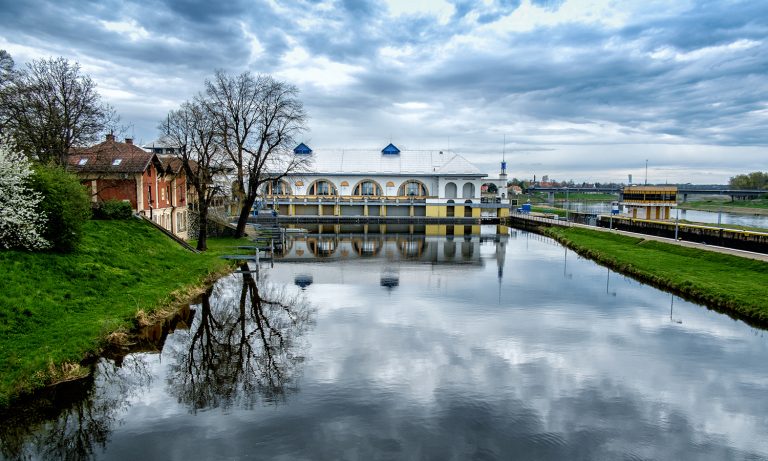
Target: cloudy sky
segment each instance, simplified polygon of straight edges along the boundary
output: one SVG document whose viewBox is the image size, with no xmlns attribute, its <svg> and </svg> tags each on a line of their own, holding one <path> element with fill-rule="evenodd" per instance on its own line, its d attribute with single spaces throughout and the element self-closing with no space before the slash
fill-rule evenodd
<svg viewBox="0 0 768 461">
<path fill-rule="evenodd" d="M 383 148 L 390 140 L 403 149 L 453 149 L 494 175 L 504 149 L 511 176 L 523 178 L 546 175 L 559 180 L 594 181 L 643 181 L 648 160 L 648 182 L 718 183 L 738 173 L 768 169 L 768 1 L 605 0 L 410 0 L 314 2 L 268 0 L 217 2 L 205 0 L 86 1 L 82 0 L 0 0 L 0 49 L 6 49 L 19 65 L 39 57 L 62 56 L 78 62 L 96 82 L 104 99 L 116 108 L 138 142 L 156 138 L 156 124 L 169 111 L 201 89 L 204 79 L 218 69 L 268 73 L 297 85 L 311 119 L 304 139 L 312 148 Z"/>
</svg>

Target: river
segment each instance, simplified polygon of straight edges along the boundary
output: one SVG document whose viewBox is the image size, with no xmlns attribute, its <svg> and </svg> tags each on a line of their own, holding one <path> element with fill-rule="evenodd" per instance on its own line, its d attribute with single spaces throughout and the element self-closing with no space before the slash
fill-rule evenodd
<svg viewBox="0 0 768 461">
<path fill-rule="evenodd" d="M 221 279 L 157 346 L 159 350 L 100 360 L 93 385 L 81 390 L 84 398 L 66 400 L 57 410 L 19 415 L 0 431 L 3 458 L 50 459 L 353 459 L 710 460 L 768 459 L 768 341 L 765 331 L 640 283 L 580 257 L 551 239 L 516 229 L 475 227 L 451 238 L 427 236 L 406 226 L 377 234 L 368 229 L 314 229 L 291 240 L 282 258 Z"/>
</svg>

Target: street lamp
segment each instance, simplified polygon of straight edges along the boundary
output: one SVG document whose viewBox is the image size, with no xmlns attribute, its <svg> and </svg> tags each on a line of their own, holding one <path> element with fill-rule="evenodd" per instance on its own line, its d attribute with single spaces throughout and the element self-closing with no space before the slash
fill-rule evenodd
<svg viewBox="0 0 768 461">
<path fill-rule="evenodd" d="M 647 187 L 648 181 L 648 159 L 646 159 L 645 164 L 645 184 Z"/>
<path fill-rule="evenodd" d="M 679 220 L 679 209 L 680 208 L 676 207 L 675 230 L 675 238 L 676 242 L 678 240 Z"/>
</svg>

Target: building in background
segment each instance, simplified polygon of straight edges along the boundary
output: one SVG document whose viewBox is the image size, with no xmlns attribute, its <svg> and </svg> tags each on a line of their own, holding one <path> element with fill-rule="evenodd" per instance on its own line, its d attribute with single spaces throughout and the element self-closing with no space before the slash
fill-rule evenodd
<svg viewBox="0 0 768 461">
<path fill-rule="evenodd" d="M 319 216 L 474 217 L 508 215 L 509 206 L 506 202 L 506 165 L 502 164 L 502 173 L 499 178 L 491 179 L 459 154 L 447 151 L 401 150 L 391 143 L 381 150 L 363 150 L 359 149 L 315 151 L 302 142 L 294 150 L 293 154 L 306 159 L 307 171 L 295 172 L 283 178 L 267 183 L 261 190 L 264 203 L 284 215 Z M 492 197 L 482 193 L 484 185 L 496 191 Z"/>
<path fill-rule="evenodd" d="M 677 186 L 627 186 L 623 188 L 620 204 L 623 208 L 624 212 L 630 215 L 634 218 L 647 219 L 670 219 L 670 209 L 677 205 Z"/>
<path fill-rule="evenodd" d="M 133 144 L 132 139 L 128 138 L 123 142 L 117 142 L 111 133 L 104 142 L 90 147 L 72 149 L 68 159 L 68 169 L 76 174 L 91 193 L 93 202 L 116 200 L 129 202 L 133 210 L 149 218 L 166 229 L 183 238 L 187 237 L 188 217 L 186 176 L 179 158 L 172 156 L 160 156 L 152 152 L 148 152 Z"/>
</svg>

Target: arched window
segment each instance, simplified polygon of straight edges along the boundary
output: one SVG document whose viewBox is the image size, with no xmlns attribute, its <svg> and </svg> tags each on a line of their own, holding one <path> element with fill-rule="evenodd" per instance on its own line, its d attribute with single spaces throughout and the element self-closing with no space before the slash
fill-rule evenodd
<svg viewBox="0 0 768 461">
<path fill-rule="evenodd" d="M 265 185 L 263 190 L 265 195 L 291 195 L 291 189 L 289 185 L 284 181 L 278 180 L 268 181 Z"/>
<path fill-rule="evenodd" d="M 378 196 L 382 195 L 381 188 L 377 182 L 370 180 L 363 180 L 358 183 L 355 187 L 353 191 L 352 195 L 359 196 Z"/>
<path fill-rule="evenodd" d="M 473 183 L 465 183 L 462 190 L 462 198 L 474 198 L 475 194 L 475 187 Z"/>
<path fill-rule="evenodd" d="M 402 184 L 399 189 L 398 194 L 400 196 L 420 197 L 424 197 L 428 196 L 428 191 L 426 187 L 422 182 L 415 180 L 409 180 Z"/>
<path fill-rule="evenodd" d="M 448 198 L 457 198 L 457 188 L 456 184 L 452 182 L 448 182 L 445 187 L 445 197 Z"/>
<path fill-rule="evenodd" d="M 317 180 L 310 185 L 308 189 L 308 195 L 316 195 L 320 196 L 325 195 L 338 195 L 335 186 L 330 182 L 326 180 Z"/>
</svg>

